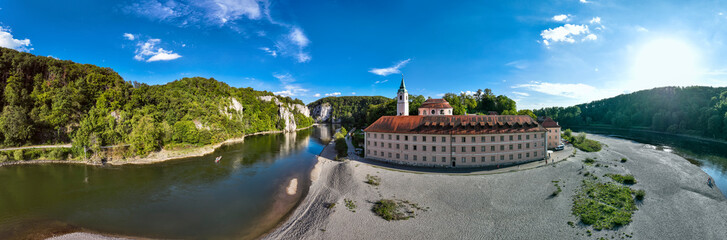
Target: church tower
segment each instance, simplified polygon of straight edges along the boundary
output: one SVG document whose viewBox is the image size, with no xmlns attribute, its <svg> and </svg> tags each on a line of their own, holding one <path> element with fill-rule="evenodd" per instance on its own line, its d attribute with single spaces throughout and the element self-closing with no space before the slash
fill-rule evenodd
<svg viewBox="0 0 727 240">
<path fill-rule="evenodd" d="M 401 82 L 400 87 L 397 93 L 397 115 L 400 116 L 408 116 L 409 114 L 409 110 L 408 93 L 405 87 L 403 76 L 403 73 Z"/>
</svg>

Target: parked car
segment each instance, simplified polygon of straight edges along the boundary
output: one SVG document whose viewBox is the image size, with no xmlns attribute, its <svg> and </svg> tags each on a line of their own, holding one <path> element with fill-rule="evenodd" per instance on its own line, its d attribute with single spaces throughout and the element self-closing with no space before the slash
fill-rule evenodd
<svg viewBox="0 0 727 240">
<path fill-rule="evenodd" d="M 564 150 L 564 144 L 562 144 L 558 145 L 555 149 L 555 150 L 560 151 L 560 150 Z"/>
</svg>

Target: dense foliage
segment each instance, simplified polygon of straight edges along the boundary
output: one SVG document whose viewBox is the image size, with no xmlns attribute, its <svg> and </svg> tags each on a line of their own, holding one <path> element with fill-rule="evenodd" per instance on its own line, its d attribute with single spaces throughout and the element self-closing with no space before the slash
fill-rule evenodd
<svg viewBox="0 0 727 240">
<path fill-rule="evenodd" d="M 538 115 L 550 116 L 562 126 L 601 126 L 621 128 L 634 128 L 673 133 L 687 134 L 713 138 L 727 139 L 727 88 L 701 87 L 665 87 L 625 94 L 610 98 L 565 108 L 559 107 L 545 108 L 533 111 Z"/>
<path fill-rule="evenodd" d="M 332 109 L 331 115 L 331 119 L 327 119 L 329 123 L 333 120 L 340 121 L 340 123 L 348 125 L 363 126 L 366 118 L 366 114 L 368 111 L 370 106 L 384 103 L 390 101 L 391 99 L 380 96 L 343 96 L 339 97 L 328 97 L 319 99 L 307 105 L 311 110 L 326 103 L 330 105 Z"/>
<path fill-rule="evenodd" d="M 5 146 L 12 146 L 43 143 L 63 143 L 72 142 L 77 156 L 85 146 L 94 151 L 98 151 L 101 146 L 130 144 L 130 155 L 143 155 L 169 144 L 181 144 L 202 145 L 249 133 L 284 129 L 285 123 L 279 115 L 279 107 L 276 102 L 286 106 L 290 104 L 303 104 L 301 100 L 279 97 L 274 101 L 263 101 L 260 97 L 274 95 L 266 91 L 256 91 L 251 88 L 235 88 L 211 78 L 185 78 L 163 85 L 149 85 L 125 81 L 112 69 L 43 57 L 0 47 L 0 131 L 0 142 Z M 312 125 L 312 120 L 291 109 L 300 126 Z"/>
<path fill-rule="evenodd" d="M 487 114 L 492 111 L 502 115 L 527 115 L 536 118 L 536 115 L 530 110 L 517 110 L 515 101 L 503 95 L 495 96 L 490 89 L 485 89 L 484 91 L 480 89 L 471 94 L 461 93 L 459 95 L 454 93 L 446 93 L 442 98 L 449 102 L 453 109 L 453 115 L 478 114 Z M 370 106 L 365 116 L 365 124 L 371 124 L 382 116 L 396 116 L 397 101 L 394 97 L 381 104 Z M 418 109 L 427 98 L 422 95 L 410 95 L 409 112 L 410 115 L 418 115 Z"/>
<path fill-rule="evenodd" d="M 637 208 L 633 197 L 632 196 L 632 191 L 629 187 L 617 185 L 612 183 L 601 183 L 584 180 L 582 187 L 578 193 L 573 198 L 573 202 L 572 213 L 580 218 L 581 222 L 587 225 L 593 225 L 594 229 L 598 230 L 605 229 L 610 229 L 630 223 L 632 214 Z"/>
<path fill-rule="evenodd" d="M 601 143 L 597 141 L 591 139 L 587 139 L 585 133 L 580 133 L 579 135 L 575 136 L 572 135 L 572 131 L 570 129 L 566 129 L 561 135 L 562 138 L 572 143 L 574 147 L 586 152 L 599 152 L 602 148 Z"/>
<path fill-rule="evenodd" d="M 335 143 L 335 149 L 337 153 L 336 159 L 342 158 L 348 156 L 348 146 L 346 142 L 345 138 L 347 134 L 347 130 L 343 127 L 341 127 L 339 131 L 334 135 Z"/>
</svg>

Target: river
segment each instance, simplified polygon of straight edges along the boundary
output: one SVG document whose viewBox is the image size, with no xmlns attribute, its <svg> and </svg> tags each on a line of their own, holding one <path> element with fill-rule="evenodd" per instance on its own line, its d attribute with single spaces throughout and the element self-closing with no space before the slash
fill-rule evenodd
<svg viewBox="0 0 727 240">
<path fill-rule="evenodd" d="M 315 157 L 330 140 L 331 128 L 327 126 L 316 126 L 294 133 L 248 136 L 243 142 L 222 146 L 212 154 L 145 165 L 95 166 L 76 164 L 46 164 L 16 165 L 0 167 L 0 239 L 39 238 L 71 232 L 82 231 L 114 235 L 159 238 L 212 239 L 249 239 L 256 238 L 273 228 L 290 213 L 306 194 L 310 184 L 310 172 L 315 164 Z M 297 191 L 292 195 L 285 191 L 292 179 L 297 179 Z M 213 162 L 216 156 L 222 156 L 220 163 Z"/>
<path fill-rule="evenodd" d="M 592 128 L 576 127 L 571 130 L 604 135 L 627 139 L 646 144 L 652 145 L 655 149 L 672 152 L 681 156 L 698 166 L 715 180 L 717 186 L 727 198 L 727 144 L 715 141 L 703 140 L 696 138 L 680 136 L 669 134 L 654 132 L 649 132 L 634 130 Z"/>
</svg>

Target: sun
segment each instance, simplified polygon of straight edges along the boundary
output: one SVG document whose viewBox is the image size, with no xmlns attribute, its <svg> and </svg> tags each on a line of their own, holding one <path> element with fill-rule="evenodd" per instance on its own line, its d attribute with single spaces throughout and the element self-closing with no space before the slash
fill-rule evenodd
<svg viewBox="0 0 727 240">
<path fill-rule="evenodd" d="M 628 83 L 631 90 L 638 90 L 666 86 L 687 86 L 694 85 L 698 82 L 701 72 L 699 66 L 699 54 L 696 49 L 685 42 L 677 39 L 662 38 L 653 40 L 647 43 L 640 48 L 636 54 L 632 68 L 632 80 Z"/>
</svg>

